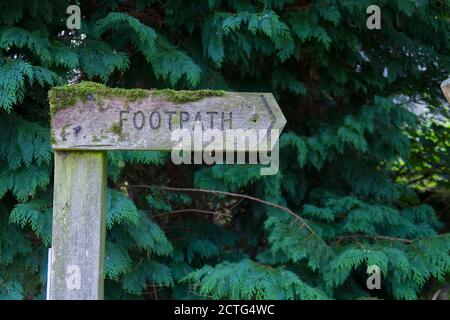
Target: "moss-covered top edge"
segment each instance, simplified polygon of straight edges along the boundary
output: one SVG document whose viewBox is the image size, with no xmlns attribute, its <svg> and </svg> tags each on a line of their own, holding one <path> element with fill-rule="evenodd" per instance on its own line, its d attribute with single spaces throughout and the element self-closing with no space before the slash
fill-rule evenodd
<svg viewBox="0 0 450 320">
<path fill-rule="evenodd" d="M 74 105 L 79 101 L 85 102 L 91 100 L 96 100 L 108 97 L 118 97 L 125 98 L 126 102 L 133 102 L 147 98 L 152 94 L 157 96 L 161 96 L 168 101 L 174 103 L 183 103 L 197 101 L 207 97 L 218 96 L 223 96 L 226 91 L 205 89 L 199 90 L 180 90 L 180 91 L 169 89 L 154 90 L 136 89 L 110 88 L 100 83 L 85 81 L 79 83 L 54 87 L 48 91 L 51 116 L 57 111 Z"/>
<path fill-rule="evenodd" d="M 226 92 L 222 90 L 200 89 L 202 90 L 183 90 L 163 89 L 158 90 L 152 90 L 151 92 L 158 96 L 162 96 L 168 101 L 174 103 L 182 103 L 198 101 L 204 98 L 208 97 L 219 96 L 223 96 Z"/>
</svg>

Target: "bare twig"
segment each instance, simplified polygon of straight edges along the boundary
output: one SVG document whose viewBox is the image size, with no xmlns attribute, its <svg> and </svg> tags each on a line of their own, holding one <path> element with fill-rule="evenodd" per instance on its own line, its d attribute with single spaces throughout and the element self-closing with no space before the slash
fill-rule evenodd
<svg viewBox="0 0 450 320">
<path fill-rule="evenodd" d="M 192 212 L 195 213 L 202 213 L 207 214 L 223 216 L 221 215 L 228 215 L 226 214 L 215 211 L 202 210 L 200 209 L 190 208 L 188 209 L 183 209 L 170 211 L 166 212 L 162 212 L 151 216 L 153 218 L 158 218 L 162 216 L 165 216 L 173 214 L 186 213 Z"/>
<path fill-rule="evenodd" d="M 328 246 L 326 243 L 312 228 L 304 219 L 288 208 L 284 206 L 271 202 L 255 197 L 244 194 L 208 189 L 189 188 L 177 187 L 156 186 L 150 185 L 129 185 L 129 187 L 134 188 L 158 189 L 162 190 L 180 192 L 192 192 L 205 193 L 217 195 L 224 195 L 246 199 L 261 203 L 265 205 L 273 207 L 281 210 L 289 214 L 296 219 L 302 222 L 307 229 L 322 242 L 323 242 L 327 248 Z"/>
<path fill-rule="evenodd" d="M 177 187 L 154 186 L 148 185 L 129 185 L 129 187 L 154 189 L 158 189 L 170 191 L 185 192 L 194 192 L 207 193 L 217 195 L 221 195 L 219 194 L 242 198 L 254 201 L 270 206 L 277 208 L 286 212 L 298 219 L 303 221 L 304 219 L 297 215 L 293 211 L 286 207 L 258 198 L 244 194 L 235 193 L 223 191 L 208 189 L 187 188 Z"/>
<path fill-rule="evenodd" d="M 239 205 L 244 199 L 242 198 L 237 202 L 230 208 L 228 209 L 231 211 Z"/>
<path fill-rule="evenodd" d="M 365 238 L 377 240 L 384 240 L 400 242 L 407 243 L 411 243 L 415 241 L 413 240 L 386 236 L 380 235 L 347 235 L 345 236 L 341 236 L 336 238 L 336 241 L 349 240 L 355 240 L 363 238 Z"/>
</svg>

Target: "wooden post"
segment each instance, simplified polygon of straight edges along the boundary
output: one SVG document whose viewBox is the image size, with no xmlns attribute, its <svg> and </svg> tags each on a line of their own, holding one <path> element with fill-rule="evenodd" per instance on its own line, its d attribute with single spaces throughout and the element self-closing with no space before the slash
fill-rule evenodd
<svg viewBox="0 0 450 320">
<path fill-rule="evenodd" d="M 51 269 L 50 273 L 49 300 L 90 300 L 103 299 L 105 222 L 106 166 L 106 152 L 100 151 L 55 151 L 54 191 Z"/>
</svg>

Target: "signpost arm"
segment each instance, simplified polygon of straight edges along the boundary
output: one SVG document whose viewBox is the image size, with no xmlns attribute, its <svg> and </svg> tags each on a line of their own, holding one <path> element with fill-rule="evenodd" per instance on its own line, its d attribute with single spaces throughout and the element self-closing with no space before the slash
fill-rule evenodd
<svg viewBox="0 0 450 320">
<path fill-rule="evenodd" d="M 50 274 L 49 300 L 92 300 L 103 299 L 105 224 L 106 168 L 106 151 L 55 151 L 55 158 L 53 218 L 52 241 L 52 262 Z"/>
</svg>

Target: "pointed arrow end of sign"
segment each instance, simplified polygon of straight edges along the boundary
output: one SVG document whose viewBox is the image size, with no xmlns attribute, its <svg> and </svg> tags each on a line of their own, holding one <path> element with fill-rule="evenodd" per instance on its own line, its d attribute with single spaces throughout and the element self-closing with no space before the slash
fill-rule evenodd
<svg viewBox="0 0 450 320">
<path fill-rule="evenodd" d="M 269 133 L 272 130 L 276 130 L 275 134 L 277 135 L 275 139 L 270 138 L 270 142 L 271 150 L 275 147 L 275 145 L 278 141 L 281 134 L 287 122 L 276 100 L 273 95 L 274 94 L 268 93 L 260 95 L 266 107 L 268 112 L 271 116 L 272 120 L 269 128 L 267 134 L 269 134 L 269 137 L 275 137 Z"/>
<path fill-rule="evenodd" d="M 262 95 L 261 96 L 266 106 L 268 111 L 272 117 L 272 121 L 269 130 L 272 129 L 277 129 L 281 132 L 286 124 L 286 119 L 283 114 L 276 100 L 273 95 L 274 94 L 268 93 L 266 93 Z"/>
</svg>

